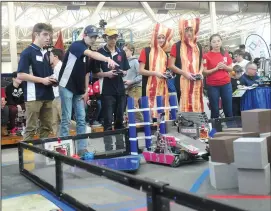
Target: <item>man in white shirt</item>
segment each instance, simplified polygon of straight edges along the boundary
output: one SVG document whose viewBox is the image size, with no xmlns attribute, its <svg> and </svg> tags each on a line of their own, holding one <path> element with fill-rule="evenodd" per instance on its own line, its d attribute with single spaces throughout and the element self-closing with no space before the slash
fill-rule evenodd
<svg viewBox="0 0 271 211">
<path fill-rule="evenodd" d="M 235 51 L 234 54 L 234 58 L 236 62 L 235 64 L 234 62 L 234 65 L 238 65 L 242 67 L 243 71 L 243 73 L 245 72 L 245 68 L 246 66 L 249 62 L 248 60 L 244 59 L 244 52 L 241 50 L 239 49 Z"/>
<path fill-rule="evenodd" d="M 58 136 L 59 131 L 59 127 L 61 120 L 61 103 L 59 93 L 59 88 L 58 86 L 54 86 L 53 89 L 55 99 L 53 101 L 53 119 L 52 126 L 54 135 Z M 60 70 L 62 66 L 62 61 L 64 53 L 63 52 L 61 49 L 53 49 L 50 54 L 50 63 L 53 69 L 54 73 L 52 77 L 54 77 L 57 81 L 58 79 Z"/>
</svg>

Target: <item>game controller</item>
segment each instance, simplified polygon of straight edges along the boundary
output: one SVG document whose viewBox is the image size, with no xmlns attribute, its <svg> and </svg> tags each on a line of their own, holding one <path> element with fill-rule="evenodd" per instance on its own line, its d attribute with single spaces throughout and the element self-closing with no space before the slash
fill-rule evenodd
<svg viewBox="0 0 271 211">
<path fill-rule="evenodd" d="M 202 80 L 202 76 L 199 74 L 195 74 L 197 75 L 194 75 L 195 80 Z"/>
<path fill-rule="evenodd" d="M 50 80 L 52 84 L 52 86 L 56 87 L 57 86 L 59 85 L 59 81 L 52 77 L 49 79 L 53 79 L 55 81 Z"/>
<path fill-rule="evenodd" d="M 176 77 L 176 73 L 175 75 L 171 70 L 166 70 L 166 73 L 165 71 L 164 75 L 166 78 L 167 79 L 172 79 Z"/>
<path fill-rule="evenodd" d="M 49 78 L 52 84 L 52 86 L 56 87 L 57 86 L 59 85 L 59 82 L 53 73 Z"/>
</svg>

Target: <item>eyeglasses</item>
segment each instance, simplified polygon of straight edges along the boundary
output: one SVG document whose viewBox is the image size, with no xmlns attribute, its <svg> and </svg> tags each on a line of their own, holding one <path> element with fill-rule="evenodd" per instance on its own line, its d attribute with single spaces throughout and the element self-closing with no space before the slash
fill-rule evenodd
<svg viewBox="0 0 271 211">
<path fill-rule="evenodd" d="M 115 39 L 116 41 L 118 38 L 118 36 L 116 35 L 112 35 L 114 36 L 108 36 L 108 39 L 111 40 Z"/>
<path fill-rule="evenodd" d="M 248 69 L 257 71 L 257 68 L 248 68 Z"/>
</svg>

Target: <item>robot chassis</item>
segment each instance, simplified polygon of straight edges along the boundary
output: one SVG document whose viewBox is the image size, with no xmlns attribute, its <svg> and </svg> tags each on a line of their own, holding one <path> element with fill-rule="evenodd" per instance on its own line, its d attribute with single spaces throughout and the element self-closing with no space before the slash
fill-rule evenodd
<svg viewBox="0 0 271 211">
<path fill-rule="evenodd" d="M 208 146 L 206 146 L 206 152 L 200 152 L 199 149 L 190 144 L 182 142 L 174 136 L 163 134 L 160 133 L 159 127 L 161 123 L 164 119 L 165 113 L 160 114 L 160 118 L 157 126 L 157 130 L 155 134 L 155 140 L 153 140 L 150 148 L 143 151 L 143 155 L 146 161 L 149 162 L 162 164 L 169 165 L 172 167 L 177 167 L 183 164 L 202 160 L 208 161 L 209 157 L 209 153 Z"/>
</svg>

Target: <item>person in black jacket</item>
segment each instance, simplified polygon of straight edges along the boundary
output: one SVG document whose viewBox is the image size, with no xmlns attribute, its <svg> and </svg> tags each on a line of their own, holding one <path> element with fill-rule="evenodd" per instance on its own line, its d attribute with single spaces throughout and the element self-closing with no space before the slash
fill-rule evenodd
<svg viewBox="0 0 271 211">
<path fill-rule="evenodd" d="M 9 126 L 11 130 L 11 133 L 15 133 L 16 127 L 15 122 L 18 112 L 18 108 L 21 110 L 25 110 L 24 99 L 23 87 L 21 83 L 23 82 L 17 78 L 17 72 L 13 72 L 12 75 L 12 83 L 11 83 L 7 86 L 5 90 L 6 92 L 7 105 L 9 108 L 9 116 L 10 124 Z"/>
<path fill-rule="evenodd" d="M 239 65 L 235 65 L 233 68 L 233 72 L 231 78 L 232 90 L 233 94 L 237 89 L 239 85 L 242 85 L 240 79 L 240 78 L 242 75 L 243 70 L 241 66 Z M 232 102 L 232 103 L 233 116 L 241 116 L 241 111 L 240 107 L 241 99 L 240 97 L 233 97 Z"/>
<path fill-rule="evenodd" d="M 240 80 L 242 84 L 242 85 L 247 86 L 252 86 L 253 84 L 257 84 L 258 82 L 256 81 L 260 78 L 259 77 L 257 74 L 257 65 L 255 63 L 251 62 L 250 62 L 246 65 L 245 70 L 245 72 L 240 79 Z"/>
</svg>

